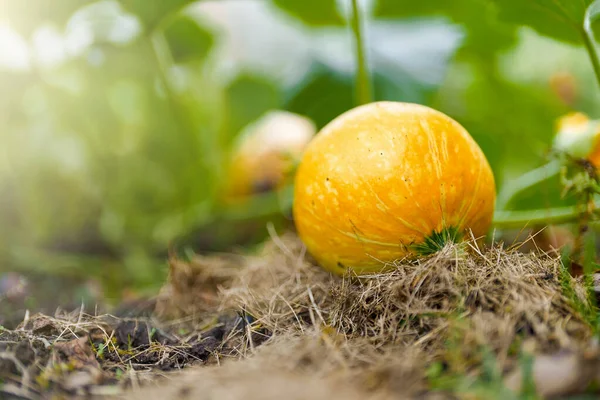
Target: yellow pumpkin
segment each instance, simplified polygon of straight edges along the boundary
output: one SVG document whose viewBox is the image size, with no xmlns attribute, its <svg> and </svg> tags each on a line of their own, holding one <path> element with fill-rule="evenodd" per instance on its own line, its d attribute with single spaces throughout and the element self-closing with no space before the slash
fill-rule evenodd
<svg viewBox="0 0 600 400">
<path fill-rule="evenodd" d="M 298 234 L 314 258 L 327 270 L 340 274 L 351 272 L 361 275 L 386 271 L 397 259 L 431 252 L 470 229 L 477 238 L 486 234 L 491 224 L 496 194 L 493 173 L 485 156 L 475 141 L 461 125 L 443 113 L 422 105 L 396 102 L 375 102 L 355 108 L 339 116 L 322 129 L 306 147 L 295 177 L 293 215 Z"/>
<path fill-rule="evenodd" d="M 313 121 L 303 116 L 286 111 L 272 110 L 244 129 L 233 149 L 232 156 L 228 166 L 228 172 L 227 179 L 224 185 L 224 201 L 243 200 L 253 194 L 278 188 L 285 184 L 291 168 L 294 161 L 300 157 L 304 148 L 316 133 L 316 127 Z"/>
<path fill-rule="evenodd" d="M 561 151 L 564 151 L 573 156 L 588 159 L 596 168 L 600 168 L 600 123 L 596 120 L 590 120 L 586 114 L 579 112 L 572 112 L 563 116 L 557 120 L 557 132 L 554 141 L 554 148 Z"/>
</svg>

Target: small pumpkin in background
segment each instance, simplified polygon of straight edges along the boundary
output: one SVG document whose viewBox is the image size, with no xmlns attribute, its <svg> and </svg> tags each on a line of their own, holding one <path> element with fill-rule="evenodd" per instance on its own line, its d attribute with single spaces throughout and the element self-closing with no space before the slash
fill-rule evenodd
<svg viewBox="0 0 600 400">
<path fill-rule="evenodd" d="M 579 112 L 572 112 L 561 117 L 557 120 L 556 127 L 557 132 L 554 139 L 553 148 L 556 150 L 565 152 L 572 156 L 586 159 L 590 161 L 596 168 L 600 168 L 600 123 L 596 120 L 590 120 L 586 114 Z"/>
<path fill-rule="evenodd" d="M 390 268 L 392 262 L 405 257 L 432 253 L 470 230 L 476 238 L 486 234 L 492 222 L 496 192 L 493 174 L 487 159 L 475 141 L 461 125 L 443 113 L 422 105 L 396 102 L 376 102 L 352 109 L 333 120 L 318 133 L 306 148 L 296 173 L 293 214 L 298 233 L 308 250 L 322 267 L 336 274 L 354 273 L 359 275 L 382 272 Z"/>
<path fill-rule="evenodd" d="M 289 112 L 279 110 L 275 110 L 267 113 L 258 120 L 246 127 L 233 147 L 232 155 L 230 160 L 225 188 L 225 198 L 230 201 L 241 200 L 251 195 L 277 189 L 289 182 L 292 176 L 291 172 L 301 156 L 303 150 L 316 133 L 316 126 L 313 121 L 303 116 Z"/>
</svg>

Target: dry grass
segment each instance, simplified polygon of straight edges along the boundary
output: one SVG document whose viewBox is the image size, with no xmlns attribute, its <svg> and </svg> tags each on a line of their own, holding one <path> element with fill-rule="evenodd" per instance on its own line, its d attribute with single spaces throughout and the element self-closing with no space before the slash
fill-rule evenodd
<svg viewBox="0 0 600 400">
<path fill-rule="evenodd" d="M 128 356 L 129 364 L 100 360 L 100 370 L 114 372 L 119 367 L 125 375 L 111 384 L 121 389 L 133 388 L 124 398 L 242 398 L 246 399 L 293 398 L 449 398 L 469 396 L 473 398 L 508 398 L 505 376 L 524 370 L 526 354 L 550 354 L 559 351 L 585 355 L 586 365 L 599 366 L 599 355 L 591 352 L 594 330 L 587 318 L 590 308 L 582 282 L 568 276 L 557 257 L 535 251 L 526 253 L 497 246 L 484 250 L 471 243 L 461 247 L 451 246 L 432 256 L 413 262 L 399 262 L 391 273 L 360 278 L 331 276 L 313 263 L 296 236 L 289 234 L 267 242 L 261 254 L 244 257 L 222 256 L 200 257 L 189 262 L 172 260 L 169 280 L 156 302 L 164 340 L 140 345 Z M 161 369 L 177 369 L 191 364 L 202 365 L 151 383 L 138 388 L 140 376 L 155 377 Z M 152 351 L 163 356 L 151 359 L 152 363 L 131 363 L 143 352 Z M 582 373 L 588 380 L 570 385 L 581 392 L 595 375 Z M 199 346 L 205 356 L 193 362 L 190 349 Z M 104 340 L 109 343 L 118 330 L 106 326 Z M 115 347 L 115 355 L 124 354 L 122 348 Z M 547 393 L 541 388 L 536 375 L 539 393 Z M 189 356 L 177 358 L 178 352 Z"/>
<path fill-rule="evenodd" d="M 221 309 L 244 309 L 258 320 L 253 325 L 264 327 L 276 336 L 293 332 L 302 334 L 307 327 L 324 326 L 331 327 L 348 338 L 367 338 L 372 344 L 401 346 L 417 344 L 426 347 L 434 346 L 452 321 L 468 319 L 474 325 L 480 320 L 488 327 L 485 336 L 491 335 L 490 326 L 498 326 L 498 334 L 508 341 L 517 336 L 534 337 L 543 350 L 571 347 L 588 338 L 592 331 L 573 305 L 574 300 L 588 306 L 583 286 L 573 279 L 572 287 L 577 299 L 566 296 L 563 290 L 565 272 L 558 257 L 533 252 L 525 254 L 515 249 L 510 250 L 494 247 L 483 251 L 472 245 L 467 253 L 455 247 L 448 247 L 434 256 L 411 263 L 398 262 L 396 270 L 390 273 L 359 278 L 331 276 L 314 265 L 303 252 L 303 248 L 294 236 L 287 236 L 267 245 L 263 254 L 253 259 L 248 258 L 247 264 L 221 292 Z M 508 338 L 501 326 L 512 326 L 514 331 Z"/>
<path fill-rule="evenodd" d="M 226 281 L 221 281 L 219 311 L 237 309 L 251 316 L 253 322 L 246 326 L 246 334 L 236 347 L 236 356 L 246 359 L 225 367 L 198 372 L 223 379 L 230 374 L 231 385 L 240 390 L 247 390 L 246 399 L 258 397 L 244 381 L 246 374 L 256 381 L 253 371 L 269 367 L 262 376 L 263 381 L 283 380 L 280 389 L 283 393 L 291 393 L 286 387 L 290 376 L 301 379 L 325 379 L 327 391 L 341 382 L 360 396 L 366 391 L 373 396 L 423 396 L 439 378 L 453 378 L 456 385 L 464 377 L 476 378 L 487 372 L 482 369 L 490 353 L 500 374 L 517 368 L 522 346 L 533 353 L 551 353 L 558 350 L 583 351 L 590 346 L 593 330 L 579 310 L 589 306 L 582 283 L 568 277 L 558 258 L 538 251 L 523 253 L 516 248 L 505 250 L 500 245 L 482 251 L 472 242 L 468 248 L 448 247 L 431 257 L 414 262 L 398 262 L 396 270 L 390 273 L 361 278 L 332 276 L 315 266 L 296 237 L 288 235 L 267 243 L 262 254 L 247 258 L 243 266 Z M 267 341 L 259 349 L 253 341 L 256 332 Z M 437 377 L 431 373 L 432 365 L 442 369 Z M 305 399 L 314 396 L 307 388 Z M 196 385 L 197 390 L 210 389 Z"/>
</svg>

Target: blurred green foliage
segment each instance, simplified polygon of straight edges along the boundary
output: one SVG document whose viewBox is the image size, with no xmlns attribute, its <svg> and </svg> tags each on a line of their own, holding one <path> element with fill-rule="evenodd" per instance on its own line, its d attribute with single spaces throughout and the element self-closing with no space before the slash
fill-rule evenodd
<svg viewBox="0 0 600 400">
<path fill-rule="evenodd" d="M 193 2 L 189 0 L 157 0 L 150 2 L 143 0 L 120 0 L 126 9 L 137 16 L 148 31 L 150 31 L 167 18 L 185 6 Z"/>
<path fill-rule="evenodd" d="M 311 26 L 344 25 L 345 22 L 338 9 L 336 0 L 306 0 L 302 1 L 292 0 L 273 0 L 274 3 L 282 10 L 292 16 L 300 19 Z"/>
<path fill-rule="evenodd" d="M 582 24 L 586 9 L 594 0 L 581 0 L 577 1 L 567 0 L 542 0 L 528 1 L 512 0 L 508 1 L 504 0 L 494 0 L 500 10 L 500 17 L 504 20 L 510 23 L 529 25 L 540 33 L 557 39 L 575 43 L 581 43 L 581 34 Z"/>
<path fill-rule="evenodd" d="M 214 44 L 215 39 L 211 31 L 203 27 L 195 20 L 188 16 L 182 16 L 166 27 L 164 34 L 172 54 L 174 63 L 183 63 L 198 59 L 202 60 L 207 57 Z"/>
<path fill-rule="evenodd" d="M 166 272 L 165 261 L 168 246 L 209 250 L 254 243 L 266 235 L 265 222 L 289 223 L 287 214 L 281 212 L 281 193 L 262 196 L 232 208 L 219 201 L 219 194 L 226 179 L 226 164 L 238 133 L 269 110 L 284 109 L 311 117 L 319 127 L 353 106 L 353 46 L 347 25 L 348 1 L 321 0 L 223 1 L 156 0 L 88 1 L 58 0 L 0 0 L 0 21 L 14 30 L 29 47 L 27 65 L 10 69 L 10 53 L 0 52 L 0 223 L 0 264 L 4 270 L 49 270 L 57 273 L 94 275 L 110 281 L 112 286 L 147 286 L 161 282 Z M 511 178 L 543 163 L 554 132 L 555 118 L 575 109 L 591 112 L 598 106 L 591 67 L 581 44 L 581 18 L 589 0 L 486 1 L 482 0 L 430 1 L 376 0 L 362 4 L 367 17 L 367 45 L 376 99 L 418 102 L 437 108 L 462 123 L 482 147 L 494 169 L 499 189 Z M 563 204 L 556 181 L 551 181 L 520 198 L 516 206 L 526 208 Z M 559 94 L 550 79 L 560 73 L 570 74 L 573 100 Z M 58 50 L 48 56 L 52 43 Z"/>
</svg>

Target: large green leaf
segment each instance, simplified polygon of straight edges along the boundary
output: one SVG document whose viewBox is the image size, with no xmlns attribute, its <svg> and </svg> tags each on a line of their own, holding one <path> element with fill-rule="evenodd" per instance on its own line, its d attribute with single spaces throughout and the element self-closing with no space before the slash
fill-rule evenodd
<svg viewBox="0 0 600 400">
<path fill-rule="evenodd" d="M 354 79 L 351 74 L 341 73 L 318 63 L 302 82 L 288 93 L 285 106 L 287 110 L 309 117 L 321 128 L 339 115 L 355 106 L 353 99 L 353 92 Z M 407 73 L 401 70 L 392 71 L 383 67 L 373 72 L 374 90 L 375 100 L 403 101 L 427 104 L 431 102 L 431 96 L 438 86 L 425 84 L 421 81 L 413 78 Z"/>
<path fill-rule="evenodd" d="M 490 22 L 489 17 L 496 13 L 500 20 L 515 26 L 522 25 L 527 25 L 544 35 L 560 40 L 577 43 L 581 42 L 581 29 L 586 8 L 593 0 L 455 0 L 451 1 L 441 0 L 432 0 L 425 2 L 415 2 L 407 0 L 379 0 L 375 15 L 402 17 L 417 15 L 442 15 L 450 17 L 456 22 L 465 23 L 470 31 L 480 31 L 487 28 L 488 33 L 493 26 L 486 27 Z M 495 39 L 484 34 L 480 38 L 486 41 L 493 47 Z"/>
<path fill-rule="evenodd" d="M 274 4 L 290 15 L 301 20 L 309 25 L 315 26 L 338 25 L 343 25 L 345 22 L 337 8 L 336 0 L 273 0 Z"/>
<path fill-rule="evenodd" d="M 353 78 L 351 75 L 341 74 L 323 66 L 316 66 L 312 72 L 295 88 L 291 90 L 286 101 L 286 109 L 292 112 L 307 116 L 317 124 L 318 128 L 322 127 L 331 121 L 331 120 L 354 106 L 353 95 Z"/>
<path fill-rule="evenodd" d="M 168 42 L 175 62 L 184 62 L 198 59 L 202 59 L 206 57 L 212 48 L 215 42 L 214 36 L 210 30 L 198 23 L 198 21 L 188 16 L 181 16 L 171 23 L 165 30 L 165 35 Z"/>
<path fill-rule="evenodd" d="M 515 27 L 502 23 L 498 18 L 498 9 L 488 0 L 431 0 L 424 2 L 405 0 L 378 0 L 374 13 L 376 18 L 388 19 L 394 18 L 431 17 L 440 17 L 461 25 L 465 28 L 466 36 L 463 46 L 485 58 L 489 57 L 499 50 L 507 48 L 514 44 L 516 39 Z"/>
<path fill-rule="evenodd" d="M 521 25 L 526 25 L 531 27 L 541 34 L 547 36 L 560 40 L 573 43 L 580 43 L 585 12 L 587 8 L 592 2 L 591 0 L 489 0 L 497 5 L 500 11 L 500 17 L 505 21 Z"/>
<path fill-rule="evenodd" d="M 145 26 L 149 29 L 153 29 L 162 19 L 179 10 L 189 4 L 194 2 L 194 0 L 120 0 L 123 5 L 131 12 L 137 15 Z"/>
</svg>

